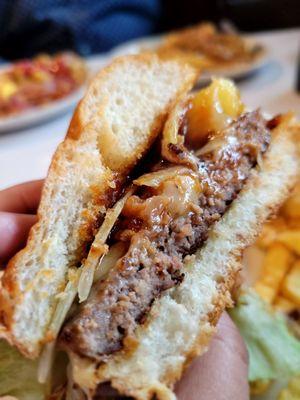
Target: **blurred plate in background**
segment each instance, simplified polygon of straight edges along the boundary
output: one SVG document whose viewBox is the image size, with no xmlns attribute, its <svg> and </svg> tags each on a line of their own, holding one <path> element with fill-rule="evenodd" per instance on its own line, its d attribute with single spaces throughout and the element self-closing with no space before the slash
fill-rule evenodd
<svg viewBox="0 0 300 400">
<path fill-rule="evenodd" d="M 254 60 L 251 62 L 238 62 L 225 66 L 221 66 L 211 71 L 204 71 L 199 78 L 198 83 L 201 84 L 209 82 L 211 76 L 220 76 L 235 79 L 240 79 L 248 76 L 256 72 L 268 63 L 269 59 L 268 51 L 265 46 L 262 46 L 258 43 L 254 43 L 260 46 L 258 53 Z M 163 34 L 146 38 L 130 41 L 116 47 L 110 54 L 115 57 L 127 54 L 138 54 L 144 51 L 152 51 L 159 46 L 164 38 Z M 245 36 L 245 40 L 252 44 L 254 40 Z"/>
<path fill-rule="evenodd" d="M 18 114 L 15 114 L 0 118 L 0 133 L 20 130 L 23 129 L 40 124 L 47 121 L 61 116 L 74 108 L 83 95 L 87 84 L 102 67 L 108 63 L 109 57 L 100 55 L 90 57 L 86 60 L 87 72 L 88 75 L 86 83 L 81 86 L 68 95 L 60 99 L 25 110 Z M 7 64 L 4 68 L 3 69 L 7 68 Z"/>
<path fill-rule="evenodd" d="M 61 99 L 39 106 L 26 110 L 19 114 L 16 114 L 5 117 L 0 117 L 0 133 L 19 130 L 27 128 L 31 126 L 37 125 L 45 121 L 61 115 L 73 108 L 82 96 L 84 91 L 84 87 L 83 86 L 69 95 Z"/>
</svg>

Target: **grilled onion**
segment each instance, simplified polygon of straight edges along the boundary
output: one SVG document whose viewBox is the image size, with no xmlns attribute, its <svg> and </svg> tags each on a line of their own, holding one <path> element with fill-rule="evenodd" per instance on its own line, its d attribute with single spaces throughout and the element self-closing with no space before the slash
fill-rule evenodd
<svg viewBox="0 0 300 400">
<path fill-rule="evenodd" d="M 55 351 L 55 345 L 56 343 L 57 342 L 53 341 L 47 344 L 46 344 L 43 350 L 39 360 L 39 364 L 38 368 L 37 377 L 39 383 L 44 384 L 50 381 L 51 379 L 51 371 L 54 359 Z"/>
<path fill-rule="evenodd" d="M 131 189 L 117 202 L 113 208 L 107 211 L 105 218 L 101 226 L 96 235 L 93 243 L 91 247 L 87 258 L 83 265 L 82 272 L 79 280 L 78 289 L 79 301 L 82 302 L 86 300 L 90 292 L 91 287 L 94 279 L 94 273 L 97 266 L 102 257 L 108 252 L 108 247 L 106 243 L 108 237 L 124 206 L 126 201 L 133 193 L 133 189 Z"/>
<path fill-rule="evenodd" d="M 135 180 L 134 179 L 134 184 L 140 186 L 144 185 L 145 186 L 156 188 L 164 181 L 171 179 L 179 175 L 187 175 L 196 176 L 195 172 L 190 169 L 186 167 L 180 166 L 173 166 L 175 167 L 171 167 L 142 175 L 142 176 Z"/>
<path fill-rule="evenodd" d="M 189 95 L 181 98 L 175 106 L 170 114 L 163 131 L 162 144 L 162 149 L 161 151 L 163 158 L 171 162 L 178 164 L 188 165 L 194 169 L 197 169 L 197 160 L 191 153 L 187 151 L 184 145 L 185 139 L 184 135 L 180 134 L 180 129 L 184 119 L 190 103 L 193 96 Z"/>
<path fill-rule="evenodd" d="M 118 260 L 125 254 L 126 248 L 125 244 L 123 242 L 119 242 L 111 246 L 107 254 L 102 258 L 100 262 L 97 266 L 94 275 L 94 282 L 95 282 L 106 277 L 106 276 L 112 267 L 113 268 Z"/>
</svg>

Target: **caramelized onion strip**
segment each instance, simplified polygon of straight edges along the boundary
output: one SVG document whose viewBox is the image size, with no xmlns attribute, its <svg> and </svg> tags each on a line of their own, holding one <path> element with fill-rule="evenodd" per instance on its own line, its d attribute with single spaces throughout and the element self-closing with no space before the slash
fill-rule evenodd
<svg viewBox="0 0 300 400">
<path fill-rule="evenodd" d="M 171 179 L 179 175 L 189 175 L 197 177 L 195 173 L 190 169 L 186 167 L 180 166 L 173 166 L 175 167 L 171 167 L 142 175 L 142 176 L 135 180 L 134 179 L 134 184 L 140 186 L 146 186 L 156 188 L 164 181 Z"/>
<path fill-rule="evenodd" d="M 135 189 L 130 189 L 115 205 L 115 206 L 107 211 L 105 218 L 99 230 L 98 231 L 92 244 L 87 258 L 83 265 L 82 272 L 79 280 L 78 289 L 79 301 L 82 302 L 86 300 L 90 292 L 93 283 L 95 270 L 98 264 L 108 251 L 108 247 L 106 243 L 107 239 L 123 208 L 127 200 L 133 193 Z"/>
<path fill-rule="evenodd" d="M 101 260 L 97 266 L 94 275 L 94 282 L 95 282 L 106 277 L 108 273 L 115 265 L 118 260 L 124 255 L 126 251 L 126 247 L 124 243 L 122 242 L 117 242 L 117 243 L 111 246 L 108 252 Z"/>
</svg>

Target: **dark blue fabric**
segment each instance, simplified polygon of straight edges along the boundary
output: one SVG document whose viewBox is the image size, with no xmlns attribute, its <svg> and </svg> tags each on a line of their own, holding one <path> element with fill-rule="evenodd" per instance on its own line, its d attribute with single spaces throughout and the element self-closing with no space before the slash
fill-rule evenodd
<svg viewBox="0 0 300 400">
<path fill-rule="evenodd" d="M 73 49 L 84 55 L 105 51 L 122 42 L 133 38 L 150 34 L 154 32 L 161 12 L 159 0 L 0 0 L 0 57 L 15 58 L 29 56 L 41 51 L 47 51 L 52 52 L 68 48 Z"/>
</svg>

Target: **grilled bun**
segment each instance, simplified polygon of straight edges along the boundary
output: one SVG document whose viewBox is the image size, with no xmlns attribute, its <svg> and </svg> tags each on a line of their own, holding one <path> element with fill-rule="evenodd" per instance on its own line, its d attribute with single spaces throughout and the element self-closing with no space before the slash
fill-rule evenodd
<svg viewBox="0 0 300 400">
<path fill-rule="evenodd" d="M 281 122 L 272 132 L 272 142 L 261 163 L 253 170 L 244 187 L 222 218 L 213 227 L 205 244 L 186 264 L 184 272 L 186 278 L 180 285 L 167 291 L 155 301 L 145 323 L 137 327 L 134 342 L 109 357 L 107 362 L 101 363 L 100 366 L 96 363 L 69 353 L 73 369 L 73 376 L 77 384 L 83 388 L 94 390 L 100 382 L 108 382 L 122 394 L 140 400 L 150 400 L 154 398 L 161 400 L 173 400 L 177 398 L 172 390 L 174 385 L 193 358 L 204 353 L 207 349 L 211 337 L 215 331 L 218 319 L 225 308 L 232 305 L 231 292 L 241 265 L 242 251 L 253 242 L 267 218 L 275 211 L 287 196 L 297 177 L 299 169 L 298 157 L 294 135 L 300 132 L 300 126 L 295 124 L 290 115 L 282 117 Z"/>
<path fill-rule="evenodd" d="M 1 334 L 12 344 L 16 346 L 25 356 L 33 358 L 39 355 L 42 344 L 47 341 L 47 328 L 54 312 L 58 297 L 63 291 L 68 280 L 68 271 L 70 267 L 79 265 L 93 238 L 95 229 L 101 222 L 106 211 L 115 202 L 112 194 L 124 180 L 130 170 L 144 154 L 161 131 L 169 109 L 172 103 L 177 97 L 191 89 L 196 78 L 196 72 L 190 67 L 178 61 L 163 61 L 152 55 L 140 55 L 120 58 L 99 72 L 88 88 L 84 97 L 75 110 L 66 138 L 59 146 L 53 158 L 44 186 L 38 213 L 38 221 L 31 230 L 26 247 L 11 260 L 3 276 L 0 297 L 0 311 L 3 325 Z"/>
</svg>

